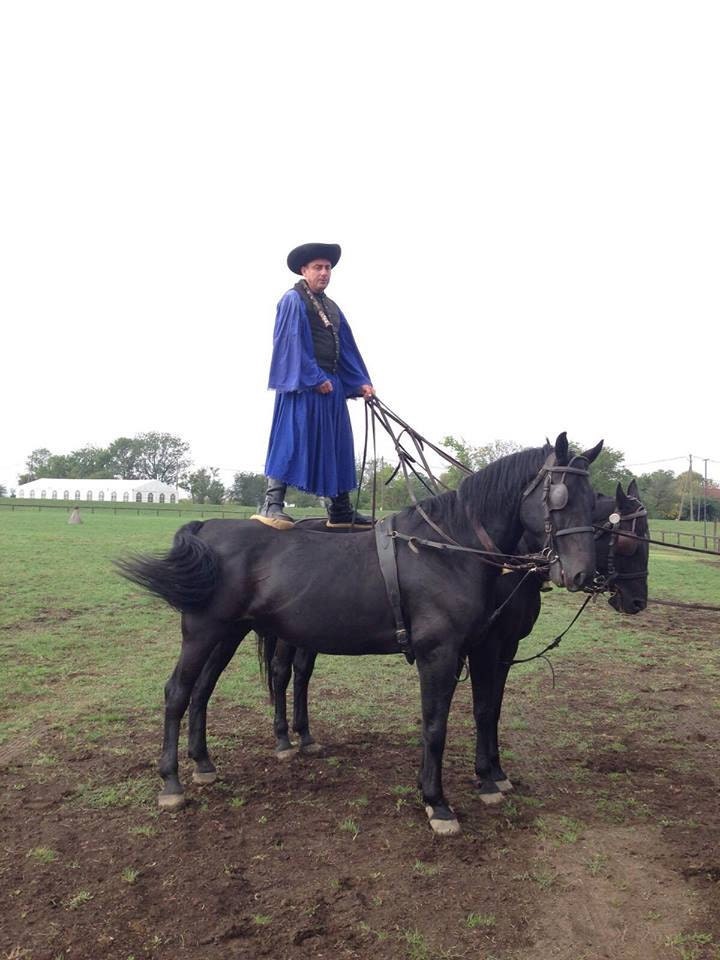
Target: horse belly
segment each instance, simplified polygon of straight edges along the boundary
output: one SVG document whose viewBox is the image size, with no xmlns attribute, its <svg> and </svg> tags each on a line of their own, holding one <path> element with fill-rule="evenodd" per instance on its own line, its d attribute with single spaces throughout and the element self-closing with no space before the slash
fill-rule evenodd
<svg viewBox="0 0 720 960">
<path fill-rule="evenodd" d="M 218 599 L 219 607 L 215 612 L 220 619 L 236 619 L 252 623 L 260 632 L 274 635 L 291 644 L 324 653 L 351 655 L 398 652 L 392 615 L 380 571 L 374 542 L 362 535 L 341 537 L 318 533 L 296 537 L 275 532 L 273 536 L 265 536 L 260 549 L 249 551 L 237 550 L 224 559 L 223 578 L 225 588 Z"/>
<path fill-rule="evenodd" d="M 345 655 L 355 655 L 397 652 L 392 621 L 388 616 L 384 616 L 375 609 L 368 611 L 353 605 L 341 604 L 335 599 L 322 605 L 298 603 L 277 613 L 270 618 L 273 633 L 295 646 L 306 647 L 321 653 Z"/>
</svg>

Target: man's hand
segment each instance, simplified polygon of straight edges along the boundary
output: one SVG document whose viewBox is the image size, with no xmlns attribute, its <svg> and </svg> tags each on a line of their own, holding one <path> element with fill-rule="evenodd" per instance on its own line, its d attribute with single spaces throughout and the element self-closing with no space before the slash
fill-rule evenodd
<svg viewBox="0 0 720 960">
<path fill-rule="evenodd" d="M 373 386 L 368 384 L 361 385 L 361 396 L 365 399 L 369 399 L 375 396 L 375 390 Z"/>
<path fill-rule="evenodd" d="M 314 388 L 317 393 L 323 394 L 327 394 L 333 391 L 333 386 L 331 380 L 327 380 L 322 383 Z"/>
</svg>

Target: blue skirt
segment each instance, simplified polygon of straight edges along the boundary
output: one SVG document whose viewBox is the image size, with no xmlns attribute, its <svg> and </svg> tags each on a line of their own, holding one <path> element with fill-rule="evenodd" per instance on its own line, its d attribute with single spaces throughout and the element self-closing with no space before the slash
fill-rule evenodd
<svg viewBox="0 0 720 960">
<path fill-rule="evenodd" d="M 328 373 L 328 379 L 333 383 L 333 392 L 323 395 L 313 390 L 276 393 L 275 405 L 265 468 L 266 476 L 276 478 L 299 489 L 319 496 L 332 497 L 355 488 L 357 484 L 352 430 L 342 383 L 338 377 Z"/>
</svg>

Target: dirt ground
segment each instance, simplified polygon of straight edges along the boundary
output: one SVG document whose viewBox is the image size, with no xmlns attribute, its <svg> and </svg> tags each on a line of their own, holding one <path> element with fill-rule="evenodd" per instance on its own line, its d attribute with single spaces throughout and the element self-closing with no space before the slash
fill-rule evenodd
<svg viewBox="0 0 720 960">
<path fill-rule="evenodd" d="M 175 815 L 156 811 L 158 729 L 145 715 L 88 745 L 53 730 L 0 756 L 0 957 L 31 960 L 233 958 L 473 958 L 477 960 L 635 960 L 706 960 L 720 957 L 720 863 L 718 615 L 656 607 L 626 623 L 629 634 L 642 640 L 622 659 L 596 647 L 555 660 L 555 688 L 548 671 L 514 672 L 506 701 L 502 739 L 515 792 L 498 807 L 483 806 L 472 784 L 472 730 L 468 683 L 461 686 L 454 702 L 444 771 L 446 789 L 463 825 L 462 837 L 445 839 L 433 837 L 415 791 L 418 731 L 395 727 L 390 709 L 384 735 L 362 727 L 314 725 L 325 754 L 282 764 L 273 757 L 271 732 L 252 710 L 226 703 L 211 705 L 210 723 L 221 780 L 206 788 L 191 785 L 189 765 L 183 767 L 189 803 Z"/>
</svg>

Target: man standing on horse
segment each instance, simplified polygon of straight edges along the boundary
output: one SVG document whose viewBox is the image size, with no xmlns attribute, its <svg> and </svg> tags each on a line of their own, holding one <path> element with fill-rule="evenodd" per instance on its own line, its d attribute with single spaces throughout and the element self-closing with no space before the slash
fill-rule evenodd
<svg viewBox="0 0 720 960">
<path fill-rule="evenodd" d="M 308 243 L 292 249 L 287 258 L 288 269 L 302 277 L 281 299 L 277 307 L 269 381 L 269 387 L 277 391 L 265 468 L 268 484 L 265 500 L 257 519 L 285 529 L 294 522 L 283 510 L 287 484 L 328 499 L 328 526 L 371 526 L 371 519 L 355 513 L 348 493 L 357 486 L 352 429 L 346 403 L 346 398 L 361 397 L 368 399 L 374 395 L 374 388 L 347 321 L 339 307 L 325 295 L 332 271 L 340 259 L 342 249 L 336 244 Z"/>
</svg>

